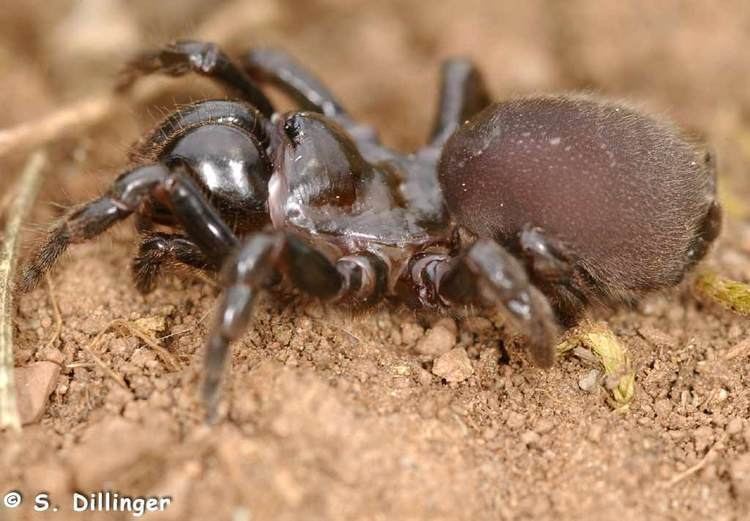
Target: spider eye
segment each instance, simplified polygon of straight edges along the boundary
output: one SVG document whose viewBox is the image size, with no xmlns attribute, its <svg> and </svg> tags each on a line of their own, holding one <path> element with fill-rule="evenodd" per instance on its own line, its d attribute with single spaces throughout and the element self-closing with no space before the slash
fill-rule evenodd
<svg viewBox="0 0 750 521">
<path fill-rule="evenodd" d="M 284 132 L 288 139 L 295 145 L 299 144 L 299 139 L 302 135 L 302 123 L 301 119 L 298 114 L 294 114 L 285 121 L 283 126 Z"/>
<path fill-rule="evenodd" d="M 347 205 L 352 204 L 356 196 L 356 187 L 369 166 L 363 159 L 351 137 L 334 121 L 320 114 L 311 112 L 296 112 L 287 116 L 282 125 L 283 134 L 287 139 L 287 144 L 283 147 L 280 155 L 279 166 L 291 192 L 305 204 L 324 204 Z"/>
</svg>

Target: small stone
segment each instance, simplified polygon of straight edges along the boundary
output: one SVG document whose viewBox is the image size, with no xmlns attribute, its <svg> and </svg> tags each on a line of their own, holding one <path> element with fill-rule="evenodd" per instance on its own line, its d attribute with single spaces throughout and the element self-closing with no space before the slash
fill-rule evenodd
<svg viewBox="0 0 750 521">
<path fill-rule="evenodd" d="M 419 384 L 423 386 L 426 386 L 431 384 L 433 380 L 432 374 L 428 371 L 420 367 L 417 371 L 416 375 L 416 379 Z"/>
<path fill-rule="evenodd" d="M 580 388 L 584 391 L 588 392 L 592 392 L 596 388 L 599 375 L 599 371 L 597 369 L 593 369 L 587 373 L 579 379 L 578 384 Z"/>
<path fill-rule="evenodd" d="M 429 330 L 417 343 L 415 349 L 418 353 L 430 356 L 434 358 L 449 352 L 456 345 L 456 334 L 447 327 L 438 323 L 437 325 Z"/>
<path fill-rule="evenodd" d="M 695 448 L 696 452 L 701 453 L 705 452 L 710 446 L 714 439 L 713 428 L 706 426 L 702 426 L 694 429 L 693 435 L 695 442 Z"/>
<path fill-rule="evenodd" d="M 509 428 L 514 429 L 519 429 L 524 426 L 525 422 L 525 418 L 522 414 L 515 412 L 510 412 L 507 419 L 506 424 Z"/>
<path fill-rule="evenodd" d="M 541 436 L 536 432 L 530 430 L 524 432 L 521 436 L 521 440 L 525 445 L 530 447 L 533 446 L 538 446 L 541 440 Z"/>
<path fill-rule="evenodd" d="M 162 316 L 152 316 L 138 319 L 133 322 L 134 325 L 145 333 L 152 335 L 164 332 L 167 328 L 166 317 Z"/>
<path fill-rule="evenodd" d="M 441 327 L 451 331 L 454 335 L 458 335 L 458 327 L 454 319 L 447 317 L 443 317 L 433 324 L 433 328 L 437 327 Z"/>
<path fill-rule="evenodd" d="M 15 369 L 15 378 L 18 408 L 21 421 L 24 425 L 38 421 L 43 415 L 47 399 L 55 388 L 60 371 L 60 366 L 55 363 L 41 360 L 26 367 Z"/>
<path fill-rule="evenodd" d="M 470 377 L 473 373 L 473 367 L 465 349 L 461 348 L 456 348 L 445 353 L 435 360 L 432 371 L 435 375 L 440 377 L 451 383 L 461 382 Z"/>
<path fill-rule="evenodd" d="M 61 365 L 64 363 L 65 357 L 63 353 L 60 350 L 53 347 L 48 347 L 42 349 L 36 358 L 42 361 L 47 361 L 55 363 Z"/>
<path fill-rule="evenodd" d="M 545 434 L 552 431 L 555 425 L 553 421 L 549 418 L 541 418 L 536 422 L 535 427 L 536 432 L 540 434 Z"/>
<path fill-rule="evenodd" d="M 424 329 L 416 323 L 409 322 L 401 325 L 401 339 L 404 345 L 413 345 L 422 337 L 424 333 Z"/>
<path fill-rule="evenodd" d="M 750 453 L 746 453 L 734 459 L 730 466 L 730 471 L 729 473 L 734 493 L 738 500 L 746 505 L 750 504 Z"/>
<path fill-rule="evenodd" d="M 743 431 L 744 424 L 742 418 L 733 418 L 727 423 L 726 428 L 726 433 L 731 436 L 735 436 L 739 434 Z"/>
<path fill-rule="evenodd" d="M 664 417 L 668 416 L 672 409 L 672 402 L 668 399 L 658 399 L 654 404 L 654 409 L 658 417 Z"/>
</svg>

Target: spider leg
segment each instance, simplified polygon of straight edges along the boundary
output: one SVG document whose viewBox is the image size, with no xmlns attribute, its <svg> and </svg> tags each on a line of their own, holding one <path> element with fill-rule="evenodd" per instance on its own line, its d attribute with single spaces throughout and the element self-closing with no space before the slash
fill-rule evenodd
<svg viewBox="0 0 750 521">
<path fill-rule="evenodd" d="M 490 98 L 481 75 L 475 64 L 471 60 L 464 58 L 452 58 L 443 62 L 441 69 L 441 79 L 440 94 L 437 113 L 429 141 L 431 147 L 441 148 L 454 131 L 477 113 L 490 104 Z"/>
<path fill-rule="evenodd" d="M 585 293 L 579 288 L 589 288 L 592 292 L 596 292 L 596 285 L 591 277 L 585 269 L 576 263 L 576 256 L 560 241 L 548 235 L 540 228 L 526 225 L 519 234 L 519 244 L 532 282 L 548 296 L 558 318 L 565 326 L 572 326 L 577 322 L 588 301 Z"/>
<path fill-rule="evenodd" d="M 184 265 L 194 269 L 217 271 L 220 266 L 208 259 L 197 244 L 184 235 L 163 233 L 152 233 L 144 237 L 140 245 L 138 255 L 134 258 L 132 266 L 134 279 L 136 287 L 141 293 L 148 293 L 154 289 L 156 281 L 164 265 Z"/>
<path fill-rule="evenodd" d="M 559 332 L 558 324 L 551 306 L 544 294 L 531 283 L 522 264 L 513 256 L 496 242 L 489 239 L 479 239 L 460 255 L 449 269 L 439 276 L 437 287 L 440 297 L 450 302 L 469 304 L 475 302 L 500 307 L 518 330 L 529 339 L 529 352 L 535 364 L 541 367 L 549 367 L 553 364 L 555 356 L 555 342 Z"/>
<path fill-rule="evenodd" d="M 349 116 L 347 112 L 326 86 L 311 72 L 304 67 L 285 51 L 273 48 L 255 48 L 246 53 L 242 60 L 246 72 L 256 81 L 270 84 L 279 89 L 297 103 L 302 109 L 319 112 L 334 119 L 344 116 Z"/>
<path fill-rule="evenodd" d="M 275 87 L 288 96 L 303 109 L 318 112 L 338 122 L 357 142 L 377 143 L 378 139 L 375 131 L 371 127 L 355 122 L 347 111 L 333 94 L 318 77 L 285 51 L 274 48 L 256 48 L 247 52 L 241 60 L 245 70 L 251 78 L 260 83 L 267 83 Z"/>
<path fill-rule="evenodd" d="M 243 335 L 250 321 L 253 303 L 258 293 L 275 273 L 283 274 L 298 288 L 307 294 L 323 300 L 342 299 L 353 305 L 371 305 L 384 296 L 387 284 L 386 277 L 387 267 L 384 261 L 373 254 L 367 253 L 343 257 L 333 263 L 322 253 L 295 236 L 279 232 L 269 233 L 258 233 L 250 237 L 226 265 L 223 274 L 223 283 L 226 288 L 220 300 L 207 341 L 204 376 L 201 392 L 209 421 L 214 418 L 219 397 L 219 386 L 229 353 L 229 344 Z"/>
<path fill-rule="evenodd" d="M 130 88 L 140 77 L 157 72 L 172 76 L 180 76 L 193 72 L 209 77 L 235 92 L 258 109 L 265 117 L 270 117 L 274 111 L 271 102 L 246 74 L 230 60 L 224 52 L 214 43 L 185 40 L 181 40 L 158 50 L 147 51 L 137 56 L 127 64 L 120 77 L 116 87 L 117 91 L 124 91 Z"/>
<path fill-rule="evenodd" d="M 216 212 L 207 202 L 198 189 L 184 172 L 185 165 L 176 166 L 172 171 L 160 163 L 134 168 L 118 177 L 106 194 L 79 207 L 56 223 L 49 233 L 47 239 L 31 257 L 20 277 L 19 288 L 23 292 L 33 289 L 45 272 L 49 270 L 70 244 L 83 242 L 92 239 L 137 211 L 144 202 L 152 198 L 168 207 L 189 236 L 199 247 L 210 262 L 219 265 L 235 246 L 238 241 Z"/>
</svg>

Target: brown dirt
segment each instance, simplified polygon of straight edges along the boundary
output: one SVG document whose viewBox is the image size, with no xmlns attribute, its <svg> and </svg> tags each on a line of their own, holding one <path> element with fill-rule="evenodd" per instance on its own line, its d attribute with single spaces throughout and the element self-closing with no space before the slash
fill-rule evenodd
<svg viewBox="0 0 750 521">
<path fill-rule="evenodd" d="M 637 308 L 604 316 L 631 355 L 636 369 L 636 395 L 628 413 L 613 412 L 600 385 L 586 393 L 578 386 L 592 368 L 578 357 L 564 357 L 548 372 L 533 368 L 499 323 L 486 317 L 436 322 L 437 318 L 388 307 L 358 317 L 292 296 L 266 295 L 258 302 L 254 328 L 235 346 L 224 421 L 212 430 L 202 425 L 196 395 L 207 319 L 217 295 L 213 286 L 189 276 L 172 276 L 145 298 L 132 288 L 128 267 L 134 248 L 132 228 L 124 225 L 100 240 L 73 248 L 53 275 L 53 292 L 43 286 L 18 301 L 16 366 L 63 358 L 63 367 L 41 420 L 18 433 L 0 433 L 0 492 L 21 489 L 28 502 L 18 510 L 0 509 L 0 519 L 35 519 L 27 499 L 45 489 L 62 509 L 55 519 L 129 519 L 129 514 L 70 514 L 71 491 L 112 489 L 128 495 L 172 495 L 173 503 L 160 519 L 270 519 L 741 520 L 750 517 L 750 350 L 729 359 L 725 354 L 749 341 L 748 320 L 700 303 L 685 286 L 644 300 Z M 134 49 L 198 31 L 225 42 L 234 51 L 256 44 L 283 45 L 321 73 L 357 115 L 379 126 L 387 142 L 405 148 L 417 145 L 429 129 L 438 61 L 449 54 L 468 53 L 480 63 L 496 96 L 585 88 L 633 100 L 705 136 L 718 152 L 728 217 L 725 233 L 708 264 L 730 277 L 750 281 L 750 226 L 744 220 L 750 158 L 749 10 L 744 2 L 602 2 L 539 0 L 518 3 L 469 0 L 443 2 L 319 0 L 304 2 L 183 2 L 175 9 L 167 2 L 101 0 L 48 2 L 19 0 L 0 8 L 1 127 L 44 116 L 74 100 L 105 91 L 118 65 Z M 68 205 L 94 195 L 123 167 L 128 143 L 176 102 L 217 94 L 206 82 L 176 82 L 164 97 L 111 118 L 93 131 L 67 136 L 49 150 L 53 163 L 29 237 Z M 125 389 L 99 369 L 83 349 L 114 319 L 137 321 L 177 358 L 179 368 L 171 371 L 152 349 L 126 329 L 112 328 L 94 351 L 125 382 Z M 6 188 L 25 156 L 3 157 L 0 189 Z M 46 347 L 55 330 L 54 297 L 62 313 L 62 334 Z M 442 355 L 453 343 L 454 326 L 458 350 Z M 501 353 L 500 338 L 505 339 L 509 355 Z"/>
</svg>

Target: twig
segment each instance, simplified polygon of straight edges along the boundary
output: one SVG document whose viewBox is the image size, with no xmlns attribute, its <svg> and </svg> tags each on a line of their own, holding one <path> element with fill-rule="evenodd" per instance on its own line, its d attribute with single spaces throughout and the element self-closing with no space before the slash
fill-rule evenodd
<svg viewBox="0 0 750 521">
<path fill-rule="evenodd" d="M 721 438 L 710 449 L 699 462 L 682 472 L 676 475 L 666 483 L 666 487 L 670 487 L 687 478 L 704 468 L 715 452 L 717 445 L 725 440 L 725 438 Z"/>
<path fill-rule="evenodd" d="M 33 203 L 39 190 L 42 171 L 46 163 L 46 154 L 42 151 L 37 151 L 28 161 L 21 175 L 15 200 L 9 210 L 2 245 L 0 245 L 0 428 L 9 427 L 20 431 L 20 420 L 17 408 L 15 392 L 13 347 L 12 340 L 12 286 L 19 243 L 21 224 Z"/>
<path fill-rule="evenodd" d="M 118 374 L 103 361 L 96 353 L 93 349 L 99 344 L 104 334 L 113 326 L 111 321 L 107 326 L 104 327 L 88 345 L 80 347 L 84 351 L 85 351 L 104 372 L 124 389 L 130 392 L 130 390 L 122 376 Z"/>
<path fill-rule="evenodd" d="M 58 137 L 69 133 L 76 128 L 86 128 L 104 120 L 106 116 L 112 112 L 117 100 L 112 96 L 104 96 L 76 103 L 51 114 L 40 120 L 25 123 L 12 128 L 0 131 L 0 157 L 10 152 L 36 147 L 46 144 Z"/>
<path fill-rule="evenodd" d="M 139 338 L 156 352 L 168 368 L 174 371 L 179 370 L 179 363 L 174 356 L 158 344 L 155 339 L 133 324 L 121 319 L 115 319 L 110 323 L 110 327 L 120 326 L 129 331 Z"/>
<path fill-rule="evenodd" d="M 745 355 L 750 354 L 750 339 L 747 339 L 740 342 L 734 346 L 728 351 L 724 355 L 725 360 L 730 360 Z"/>
<path fill-rule="evenodd" d="M 112 91 L 87 100 L 80 101 L 59 110 L 41 119 L 7 129 L 0 130 L 0 158 L 9 153 L 22 151 L 56 141 L 63 136 L 70 135 L 72 131 L 89 128 L 103 122 L 120 108 L 124 108 L 128 98 L 122 98 Z M 195 38 L 219 42 L 229 40 L 233 35 L 244 34 L 247 29 L 247 18 L 237 13 L 247 13 L 253 15 L 254 26 L 261 27 L 278 14 L 274 8 L 259 11 L 256 6 L 249 7 L 245 0 L 235 0 L 218 9 L 199 26 L 195 32 Z M 139 103 L 147 102 L 166 92 L 171 82 L 167 80 L 155 83 L 146 83 L 135 87 L 129 97 Z M 238 25 L 238 20 L 243 21 L 243 25 Z"/>
</svg>

